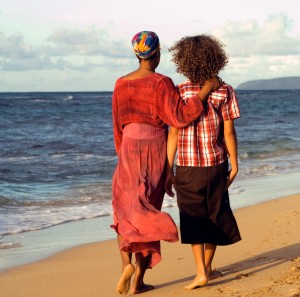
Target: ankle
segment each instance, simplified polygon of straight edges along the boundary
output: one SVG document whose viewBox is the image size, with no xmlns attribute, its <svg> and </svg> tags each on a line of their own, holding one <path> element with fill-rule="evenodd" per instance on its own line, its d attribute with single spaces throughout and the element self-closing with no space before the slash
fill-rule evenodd
<svg viewBox="0 0 300 297">
<path fill-rule="evenodd" d="M 196 272 L 196 275 L 202 276 L 201 275 L 203 276 L 204 274 L 206 276 L 208 272 L 206 268 L 207 267 L 200 267 L 202 268 L 198 268 Z"/>
<path fill-rule="evenodd" d="M 208 274 L 209 273 L 213 270 L 212 269 L 211 265 L 207 265 L 209 266 L 206 266 L 206 270 Z"/>
<path fill-rule="evenodd" d="M 204 273 L 198 273 L 200 274 L 197 273 L 193 281 L 191 282 L 193 283 L 195 282 L 205 284 L 207 283 L 209 278 L 207 274 L 206 273 L 202 274 Z"/>
<path fill-rule="evenodd" d="M 127 266 L 131 264 L 131 262 L 127 263 L 123 263 L 122 266 L 122 271 L 124 271 L 124 270 Z"/>
</svg>

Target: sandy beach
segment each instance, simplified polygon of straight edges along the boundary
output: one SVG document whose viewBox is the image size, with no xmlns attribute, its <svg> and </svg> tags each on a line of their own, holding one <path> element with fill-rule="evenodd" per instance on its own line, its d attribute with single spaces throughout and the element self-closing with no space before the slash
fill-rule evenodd
<svg viewBox="0 0 300 297">
<path fill-rule="evenodd" d="M 178 297 L 193 296 L 212 297 L 220 296 L 245 297 L 268 296 L 278 297 L 282 296 L 293 297 L 300 296 L 300 195 L 294 195 L 235 210 L 235 215 L 238 222 L 242 237 L 242 241 L 234 245 L 218 248 L 214 262 L 214 266 L 223 272 L 223 277 L 210 281 L 207 286 L 190 291 L 184 290 L 184 286 L 190 283 L 194 277 L 195 269 L 194 261 L 190 246 L 177 243 L 162 242 L 162 261 L 153 270 L 148 270 L 144 281 L 155 286 L 154 290 L 142 294 L 142 296 L 155 296 Z M 0 297 L 6 297 L 85 297 L 106 297 L 121 296 L 114 290 L 120 275 L 120 260 L 116 240 L 109 240 L 102 242 L 84 245 L 61 252 L 46 259 L 7 270 L 0 273 Z"/>
</svg>

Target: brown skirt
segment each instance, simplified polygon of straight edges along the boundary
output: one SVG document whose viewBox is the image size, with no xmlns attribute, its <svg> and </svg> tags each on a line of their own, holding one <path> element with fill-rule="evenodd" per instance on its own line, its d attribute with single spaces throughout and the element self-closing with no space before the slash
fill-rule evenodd
<svg viewBox="0 0 300 297">
<path fill-rule="evenodd" d="M 224 191 L 228 174 L 228 163 L 227 161 L 219 165 L 208 167 L 177 166 L 176 171 L 176 184 L 177 200 L 180 213 L 180 223 L 181 243 L 198 244 L 209 243 L 217 245 L 227 245 L 235 243 L 241 239 L 238 227 L 230 206 L 228 191 Z"/>
</svg>

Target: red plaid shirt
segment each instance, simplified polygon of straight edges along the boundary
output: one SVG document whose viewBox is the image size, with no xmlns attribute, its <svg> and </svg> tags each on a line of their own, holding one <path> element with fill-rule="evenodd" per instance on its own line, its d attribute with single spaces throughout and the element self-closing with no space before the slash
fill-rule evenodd
<svg viewBox="0 0 300 297">
<path fill-rule="evenodd" d="M 224 121 L 228 120 L 232 120 L 240 117 L 240 112 L 237 99 L 233 88 L 229 85 L 223 84 L 220 88 L 210 93 L 205 110 L 200 116 L 187 127 L 179 129 L 178 134 L 177 165 L 182 166 L 204 167 L 213 166 L 223 163 L 228 157 L 228 155 L 224 138 Z M 200 88 L 198 85 L 193 85 L 189 80 L 183 83 L 178 85 L 181 97 L 185 100 L 198 93 Z"/>
</svg>

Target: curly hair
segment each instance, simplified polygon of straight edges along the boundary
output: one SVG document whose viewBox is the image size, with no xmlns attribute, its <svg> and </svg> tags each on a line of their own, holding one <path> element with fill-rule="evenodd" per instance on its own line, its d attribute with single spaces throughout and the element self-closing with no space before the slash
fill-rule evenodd
<svg viewBox="0 0 300 297">
<path fill-rule="evenodd" d="M 185 76 L 193 83 L 203 85 L 206 80 L 214 76 L 217 76 L 220 70 L 224 68 L 228 62 L 228 58 L 227 55 L 223 49 L 224 45 L 213 36 L 203 34 L 201 35 L 184 37 L 174 44 L 169 50 L 173 55 L 172 61 L 175 63 L 177 72 Z"/>
</svg>

